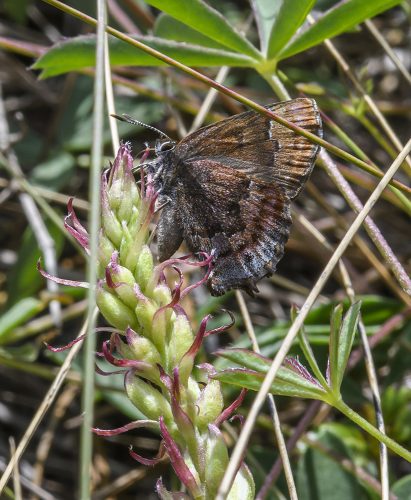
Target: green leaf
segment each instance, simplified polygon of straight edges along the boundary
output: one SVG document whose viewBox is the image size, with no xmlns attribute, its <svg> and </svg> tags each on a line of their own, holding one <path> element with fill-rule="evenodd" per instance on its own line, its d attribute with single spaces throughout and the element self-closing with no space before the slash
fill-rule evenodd
<svg viewBox="0 0 411 500">
<path fill-rule="evenodd" d="M 36 265 L 41 253 L 35 236 L 31 227 L 27 227 L 22 236 L 20 247 L 18 251 L 17 260 L 9 272 L 8 277 L 8 305 L 10 306 L 17 302 L 23 298 L 33 295 L 44 285 L 44 279 L 38 271 Z M 58 227 L 48 220 L 45 221 L 49 233 L 54 243 L 56 251 L 56 255 L 59 256 L 64 243 L 64 235 Z"/>
<path fill-rule="evenodd" d="M 259 354 L 252 351 L 246 349 L 236 348 L 229 348 L 227 349 L 222 349 L 218 350 L 215 354 L 224 358 L 238 365 L 258 372 L 265 373 L 269 367 L 271 363 L 269 359 Z"/>
<path fill-rule="evenodd" d="M 59 153 L 53 155 L 45 161 L 39 164 L 37 164 L 31 172 L 30 177 L 31 182 L 36 185 L 40 185 L 46 187 L 51 190 L 58 191 L 72 178 L 75 165 L 76 164 L 75 159 L 72 155 L 61 150 Z"/>
<path fill-rule="evenodd" d="M 291 369 L 284 366 L 278 370 L 276 378 L 271 387 L 270 392 L 276 395 L 314 399 L 318 400 L 327 401 L 327 394 L 320 386 L 305 378 Z M 256 391 L 260 389 L 261 385 L 268 370 L 268 365 L 263 372 L 259 372 L 243 368 L 233 368 L 221 371 L 214 375 L 213 378 L 229 384 Z"/>
<path fill-rule="evenodd" d="M 251 3 L 257 27 L 260 40 L 260 45 L 261 51 L 266 55 L 268 51 L 268 44 L 272 30 L 272 28 L 282 4 L 281 1 L 265 0 L 251 0 Z"/>
<path fill-rule="evenodd" d="M 284 59 L 308 49 L 320 43 L 326 39 L 336 36 L 352 28 L 356 25 L 385 11 L 400 3 L 402 0 L 346 0 L 336 4 L 335 6 L 326 12 L 311 26 L 288 45 L 279 55 L 279 59 Z"/>
<path fill-rule="evenodd" d="M 225 46 L 206 36 L 174 18 L 166 14 L 161 14 L 156 20 L 153 32 L 156 37 L 164 39 L 177 41 L 205 47 L 218 49 L 222 50 L 226 50 Z"/>
<path fill-rule="evenodd" d="M 324 388 L 327 387 L 327 382 L 320 370 L 313 351 L 306 335 L 304 325 L 300 330 L 298 336 L 299 341 L 301 349 L 310 367 L 314 374 L 317 378 L 319 382 Z"/>
<path fill-rule="evenodd" d="M 335 436 L 344 443 L 344 444 L 351 452 L 355 454 L 357 458 L 366 457 L 369 451 L 369 446 L 366 436 L 360 428 L 351 422 L 342 423 L 344 422 L 337 422 L 329 421 L 322 424 L 320 429 Z"/>
<path fill-rule="evenodd" d="M 299 460 L 296 479 L 298 498 L 301 500 L 334 500 L 361 499 L 366 497 L 360 486 L 356 477 L 345 470 L 341 464 L 331 454 L 326 452 L 324 449 L 332 451 L 336 456 L 347 459 L 351 462 L 352 458 L 344 442 L 328 432 L 321 432 L 321 436 L 318 440 L 318 448 L 307 448 L 305 452 Z"/>
<path fill-rule="evenodd" d="M 388 320 L 392 315 L 401 311 L 403 307 L 399 301 L 385 296 L 371 295 L 358 296 L 362 303 L 362 316 L 363 322 L 367 325 L 374 325 L 380 328 L 380 324 Z M 328 303 L 322 304 L 310 312 L 305 322 L 307 333 L 309 333 L 309 325 L 316 325 L 321 324 L 326 325 L 329 333 L 329 319 L 335 306 L 335 303 L 330 302 Z M 343 305 L 348 308 L 350 304 L 348 299 L 342 302 Z"/>
<path fill-rule="evenodd" d="M 334 388 L 339 389 L 338 378 L 338 366 L 339 334 L 341 326 L 343 310 L 342 304 L 338 304 L 333 310 L 331 315 L 330 330 L 329 353 L 329 359 L 330 381 L 331 387 Z"/>
<path fill-rule="evenodd" d="M 339 391 L 341 385 L 345 370 L 352 347 L 358 324 L 361 306 L 361 302 L 359 301 L 351 305 L 344 317 L 338 332 L 333 339 L 333 344 L 330 348 L 330 355 L 332 354 L 332 358 L 330 357 L 330 371 L 332 375 L 331 382 L 333 391 Z M 338 326 L 340 319 L 338 318 L 339 314 L 337 310 L 335 322 Z"/>
<path fill-rule="evenodd" d="M 87 35 L 73 38 L 55 45 L 35 62 L 32 68 L 42 70 L 40 77 L 45 78 L 95 66 L 95 35 Z M 253 65 L 255 61 L 246 56 L 230 52 L 156 38 L 149 36 L 139 36 L 134 38 L 178 61 L 189 66 L 201 66 L 206 67 L 226 65 L 236 67 L 248 67 Z M 114 37 L 109 37 L 110 59 L 111 65 L 142 66 L 165 66 L 165 63 L 155 58 L 125 42 Z"/>
<path fill-rule="evenodd" d="M 0 357 L 10 360 L 20 361 L 28 364 L 30 363 L 34 363 L 38 357 L 41 346 L 42 347 L 40 343 L 32 342 L 26 342 L 21 345 L 9 347 L 0 347 Z"/>
<path fill-rule="evenodd" d="M 396 482 L 392 485 L 391 490 L 392 494 L 396 495 L 397 499 L 400 500 L 409 500 L 411 497 L 411 474 L 408 474 L 408 475 L 402 478 Z"/>
<path fill-rule="evenodd" d="M 253 58 L 259 59 L 260 55 L 256 48 L 242 35 L 234 29 L 220 13 L 201 0 L 146 0 L 147 3 L 159 9 L 204 35 L 239 53 L 247 55 Z"/>
<path fill-rule="evenodd" d="M 12 340 L 13 334 L 13 330 L 18 326 L 24 323 L 36 315 L 44 309 L 44 304 L 43 302 L 32 297 L 29 297 L 21 300 L 15 304 L 0 317 L 0 343 L 4 344 Z"/>
<path fill-rule="evenodd" d="M 401 387 L 389 385 L 382 394 L 381 399 L 382 412 L 384 416 L 384 420 L 388 429 L 390 429 L 390 436 L 398 442 L 404 443 L 408 447 L 411 436 L 411 408 L 410 404 L 411 398 L 411 389 L 405 386 Z"/>
<path fill-rule="evenodd" d="M 268 60 L 274 58 L 278 53 L 288 42 L 305 20 L 308 14 L 311 10 L 316 1 L 317 0 L 282 0 L 281 2 L 277 1 L 276 4 L 280 4 L 279 11 L 271 30 L 268 45 L 267 56 Z"/>
</svg>

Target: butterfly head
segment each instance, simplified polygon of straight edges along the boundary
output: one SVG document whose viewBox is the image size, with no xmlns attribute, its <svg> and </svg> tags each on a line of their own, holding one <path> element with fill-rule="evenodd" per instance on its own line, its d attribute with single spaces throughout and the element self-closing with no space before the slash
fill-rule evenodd
<svg viewBox="0 0 411 500">
<path fill-rule="evenodd" d="M 152 175 L 155 187 L 160 192 L 164 193 L 168 191 L 175 178 L 175 172 L 176 164 L 174 156 L 174 152 L 176 144 L 177 143 L 169 138 L 166 140 L 157 140 L 154 147 L 154 151 L 157 157 L 151 162 L 149 164 L 148 170 Z"/>
<path fill-rule="evenodd" d="M 170 151 L 174 150 L 175 146 L 176 146 L 176 142 L 170 139 L 166 140 L 167 141 L 162 141 L 158 139 L 156 142 L 155 147 L 155 152 L 157 156 L 164 156 L 164 153 L 168 153 Z"/>
</svg>

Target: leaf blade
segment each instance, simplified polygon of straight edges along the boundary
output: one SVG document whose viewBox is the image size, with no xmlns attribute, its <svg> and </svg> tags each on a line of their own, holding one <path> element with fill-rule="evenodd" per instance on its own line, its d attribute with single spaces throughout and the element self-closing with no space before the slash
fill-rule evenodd
<svg viewBox="0 0 411 500">
<path fill-rule="evenodd" d="M 341 327 L 342 320 L 343 308 L 342 304 L 338 304 L 334 309 L 331 316 L 330 330 L 329 353 L 329 381 L 330 385 L 333 390 L 338 390 L 339 385 L 338 382 L 338 361 L 339 339 L 339 334 Z"/>
<path fill-rule="evenodd" d="M 167 14 L 162 13 L 156 20 L 153 32 L 156 37 L 168 40 L 173 40 L 179 42 L 183 42 L 195 45 L 223 50 L 226 50 L 225 46 L 204 35 L 198 31 L 191 28 L 185 24 L 172 17 Z"/>
<path fill-rule="evenodd" d="M 245 37 L 235 30 L 221 14 L 201 0 L 146 0 L 147 3 L 163 11 L 178 20 L 230 49 L 249 56 L 258 59 L 260 55 L 258 51 Z"/>
<path fill-rule="evenodd" d="M 271 0 L 251 0 L 251 4 L 257 26 L 260 42 L 260 50 L 265 54 L 267 54 L 269 38 L 274 23 L 279 10 L 281 6 L 281 2 L 274 2 Z"/>
<path fill-rule="evenodd" d="M 359 320 L 361 307 L 361 300 L 351 305 L 344 317 L 340 329 L 338 343 L 337 371 L 336 373 L 337 377 L 336 382 L 338 389 L 340 388 L 351 351 Z"/>
<path fill-rule="evenodd" d="M 279 370 L 275 380 L 271 386 L 270 392 L 275 395 L 291 397 L 298 397 L 326 401 L 327 395 L 321 388 L 303 379 L 291 370 L 281 367 Z M 212 378 L 214 379 L 240 387 L 255 391 L 260 389 L 264 379 L 265 373 L 256 372 L 252 370 L 241 368 L 232 368 L 218 372 Z"/>
<path fill-rule="evenodd" d="M 13 335 L 14 329 L 36 315 L 44 309 L 44 303 L 33 297 L 27 297 L 17 302 L 9 309 L 4 313 L 0 319 L 0 343 L 5 344 L 11 340 Z"/>
<path fill-rule="evenodd" d="M 41 79 L 62 74 L 72 71 L 78 71 L 95 65 L 95 35 L 83 35 L 55 45 L 35 62 L 32 68 L 42 70 Z M 189 66 L 211 67 L 215 66 L 228 65 L 236 67 L 248 67 L 253 65 L 253 60 L 246 56 L 236 53 L 169 41 L 149 36 L 135 37 L 140 41 Z M 165 63 L 114 37 L 109 37 L 110 51 L 110 61 L 112 65 L 130 66 L 163 66 Z"/>
<path fill-rule="evenodd" d="M 316 22 L 289 44 L 279 54 L 279 60 L 285 59 L 310 48 L 320 43 L 326 39 L 334 37 L 344 32 L 367 19 L 371 18 L 392 7 L 400 3 L 401 0 L 374 0 L 370 2 L 362 0 L 349 0 L 340 2 L 335 6 L 323 14 Z"/>
<path fill-rule="evenodd" d="M 316 1 L 317 0 L 283 0 L 279 9 L 278 13 L 272 26 L 269 38 L 267 55 L 268 59 L 274 58 L 286 44 L 287 44 L 294 34 L 303 23 Z"/>
</svg>

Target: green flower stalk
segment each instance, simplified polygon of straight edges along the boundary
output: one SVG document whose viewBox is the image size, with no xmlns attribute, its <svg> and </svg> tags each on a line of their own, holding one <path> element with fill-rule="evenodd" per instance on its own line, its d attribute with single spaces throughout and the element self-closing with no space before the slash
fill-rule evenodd
<svg viewBox="0 0 411 500">
<path fill-rule="evenodd" d="M 98 307 L 107 321 L 114 329 L 110 339 L 103 343 L 102 354 L 111 364 L 124 369 L 125 390 L 131 402 L 146 416 L 146 420 L 128 424 L 122 428 L 106 431 L 95 429 L 96 434 L 111 435 L 144 426 L 158 429 L 162 437 L 162 443 L 157 457 L 153 459 L 144 458 L 131 449 L 130 455 L 142 464 L 153 465 L 167 454 L 175 472 L 193 499 L 211 499 L 215 497 L 228 461 L 228 450 L 219 426 L 236 411 L 244 397 L 245 391 L 225 410 L 220 382 L 211 378 L 215 373 L 213 366 L 205 363 L 196 368 L 200 381 L 194 375 L 195 359 L 205 336 L 226 330 L 232 325 L 207 331 L 208 316 L 203 319 L 197 333 L 194 333 L 181 303 L 183 297 L 206 280 L 212 268 L 212 257 L 203 253 L 199 262 L 189 257 L 173 258 L 156 266 L 148 243 L 151 237 L 150 225 L 154 215 L 157 196 L 150 176 L 145 176 L 141 167 L 141 188 L 137 187 L 133 174 L 133 162 L 129 145 L 122 144 L 111 170 L 103 174 L 101 194 L 102 218 L 98 255 L 99 275 L 96 294 Z M 254 482 L 244 462 L 239 469 L 229 495 L 230 499 L 250 499 L 254 497 Z M 68 215 L 65 222 L 67 229 L 88 252 L 88 234 L 77 218 L 70 202 Z M 203 279 L 183 290 L 183 274 L 178 266 L 182 264 L 203 267 L 208 269 Z M 167 284 L 165 269 L 172 269 L 179 278 L 173 289 Z M 156 489 L 161 499 L 170 499 L 170 495 L 159 478 Z M 141 160 L 144 164 L 149 154 L 148 149 Z"/>
</svg>

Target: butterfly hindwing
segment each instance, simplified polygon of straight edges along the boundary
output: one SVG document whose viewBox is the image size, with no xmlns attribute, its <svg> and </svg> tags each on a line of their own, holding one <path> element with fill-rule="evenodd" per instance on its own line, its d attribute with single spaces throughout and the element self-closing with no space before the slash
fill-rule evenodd
<svg viewBox="0 0 411 500">
<path fill-rule="evenodd" d="M 194 252 L 205 251 L 209 253 L 214 250 L 214 267 L 209 279 L 208 284 L 213 295 L 220 295 L 232 288 L 243 288 L 250 292 L 254 292 L 256 281 L 275 270 L 278 260 L 282 257 L 284 246 L 287 240 L 291 222 L 289 201 L 281 189 L 258 179 L 249 177 L 244 173 L 226 166 L 218 162 L 204 159 L 181 163 L 179 170 L 184 169 L 185 174 L 176 176 L 177 181 L 173 189 L 172 198 L 176 200 L 179 207 L 178 216 L 176 213 L 175 226 L 179 225 L 179 217 L 184 220 L 183 236 L 189 248 Z"/>
</svg>

